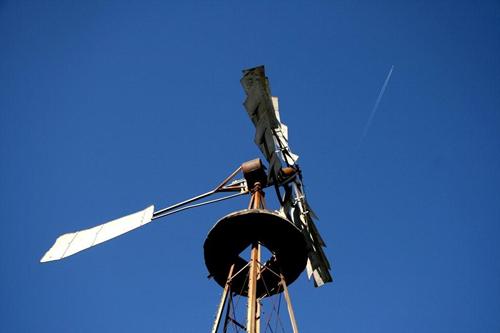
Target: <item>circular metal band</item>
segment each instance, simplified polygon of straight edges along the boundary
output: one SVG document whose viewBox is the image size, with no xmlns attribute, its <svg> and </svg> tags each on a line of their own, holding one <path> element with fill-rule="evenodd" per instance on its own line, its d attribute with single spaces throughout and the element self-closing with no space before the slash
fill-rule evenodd
<svg viewBox="0 0 500 333">
<path fill-rule="evenodd" d="M 210 274 L 220 286 L 225 287 L 231 265 L 235 263 L 234 273 L 238 272 L 247 265 L 248 261 L 240 256 L 243 251 L 257 241 L 275 255 L 265 263 L 261 263 L 265 267 L 261 270 L 260 277 L 257 281 L 257 297 L 266 297 L 283 291 L 279 287 L 280 277 L 274 273 L 283 275 L 288 286 L 297 279 L 306 266 L 307 254 L 306 243 L 302 232 L 290 222 L 279 214 L 263 209 L 247 209 L 229 214 L 218 221 L 210 231 L 204 243 L 204 252 L 205 262 Z M 246 296 L 248 288 L 248 266 L 231 280 L 231 292 Z"/>
</svg>

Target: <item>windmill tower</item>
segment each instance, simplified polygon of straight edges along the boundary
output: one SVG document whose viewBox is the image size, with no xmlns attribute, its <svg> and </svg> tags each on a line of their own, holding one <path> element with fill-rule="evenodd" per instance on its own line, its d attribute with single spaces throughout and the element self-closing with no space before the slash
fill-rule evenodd
<svg viewBox="0 0 500 333">
<path fill-rule="evenodd" d="M 171 214 L 243 195 L 250 194 L 250 202 L 248 208 L 230 214 L 219 220 L 209 232 L 204 244 L 205 262 L 210 275 L 223 289 L 222 295 L 216 314 L 211 333 L 226 332 L 232 327 L 237 331 L 245 331 L 249 333 L 261 333 L 261 328 L 272 331 L 270 324 L 273 313 L 276 322 L 280 324 L 279 309 L 274 306 L 265 320 L 262 305 L 267 298 L 284 295 L 292 332 L 298 332 L 288 288 L 305 269 L 316 287 L 332 281 L 329 263 L 323 250 L 325 245 L 314 223 L 316 217 L 305 197 L 302 172 L 297 163 L 298 156 L 293 154 L 288 144 L 288 129 L 280 120 L 278 98 L 272 96 L 264 68 L 261 66 L 243 71 L 241 83 L 247 96 L 244 106 L 256 129 L 255 141 L 268 163 L 268 170 L 258 158 L 244 163 L 212 190 L 168 207 L 155 211 L 154 206 L 118 219 L 87 229 L 61 235 L 42 258 L 41 262 L 59 260 L 109 240 Z M 266 207 L 264 189 L 273 186 L 280 206 L 279 211 L 271 211 Z M 245 321 L 237 318 L 235 296 L 246 298 Z M 235 193 L 202 202 L 193 203 L 213 195 L 228 192 Z M 263 260 L 263 252 L 269 254 L 269 259 Z M 235 179 L 240 172 L 244 178 Z M 248 248 L 248 259 L 244 255 Z"/>
<path fill-rule="evenodd" d="M 241 168 L 251 194 L 249 208 L 229 214 L 218 221 L 210 231 L 204 245 L 205 261 L 211 277 L 223 288 L 223 292 L 214 323 L 212 333 L 219 332 L 220 327 L 223 332 L 227 332 L 229 326 L 244 329 L 248 332 L 254 333 L 259 332 L 262 325 L 269 326 L 270 320 L 261 321 L 261 303 L 263 299 L 280 293 L 284 293 L 293 333 L 298 331 L 287 285 L 293 282 L 305 268 L 307 257 L 306 244 L 301 232 L 283 216 L 278 213 L 267 210 L 265 202 L 263 188 L 266 184 L 266 174 L 260 158 L 244 163 Z M 234 304 L 232 300 L 233 295 L 247 297 L 246 326 L 235 318 Z M 263 246 L 271 253 L 271 257 L 264 262 L 261 255 Z M 246 248 L 250 248 L 250 257 L 246 261 L 241 255 Z M 223 311 L 226 306 L 226 311 L 223 319 Z"/>
</svg>

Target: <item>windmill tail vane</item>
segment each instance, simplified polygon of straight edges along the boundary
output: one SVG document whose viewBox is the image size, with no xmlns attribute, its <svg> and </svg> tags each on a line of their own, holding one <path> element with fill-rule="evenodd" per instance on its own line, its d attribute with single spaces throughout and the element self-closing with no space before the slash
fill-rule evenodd
<svg viewBox="0 0 500 333">
<path fill-rule="evenodd" d="M 143 210 L 105 223 L 91 228 L 64 234 L 58 237 L 53 245 L 45 254 L 40 261 L 43 263 L 62 259 L 122 235 L 145 225 L 157 219 L 185 210 L 233 198 L 247 193 L 246 184 L 244 179 L 233 179 L 241 169 L 239 166 L 235 171 L 228 176 L 223 182 L 212 190 L 194 197 L 154 212 L 154 204 Z M 196 204 L 192 203 L 221 192 L 237 192 L 234 194 L 225 196 Z"/>
</svg>

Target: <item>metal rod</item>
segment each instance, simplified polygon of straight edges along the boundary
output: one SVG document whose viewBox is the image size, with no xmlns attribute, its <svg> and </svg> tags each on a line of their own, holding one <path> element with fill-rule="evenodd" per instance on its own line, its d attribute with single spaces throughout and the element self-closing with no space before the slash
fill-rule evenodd
<svg viewBox="0 0 500 333">
<path fill-rule="evenodd" d="M 249 273 L 248 300 L 247 321 L 247 333 L 257 333 L 257 319 L 256 321 L 257 315 L 256 297 L 257 285 L 257 276 L 259 269 L 258 259 L 259 253 L 259 244 L 256 242 L 252 244 L 250 264 Z"/>
<path fill-rule="evenodd" d="M 228 297 L 229 299 L 228 306 L 227 304 L 223 329 L 223 333 L 226 333 L 230 317 L 230 312 L 233 300 L 232 297 L 232 293 L 230 292 Z"/>
<path fill-rule="evenodd" d="M 219 189 L 218 192 L 229 192 L 240 191 L 244 191 L 246 188 L 247 187 L 242 185 L 239 185 L 235 186 L 227 186 Z"/>
<path fill-rule="evenodd" d="M 265 209 L 266 205 L 265 196 L 263 192 L 260 197 L 260 205 L 262 209 Z"/>
<path fill-rule="evenodd" d="M 298 329 L 294 314 L 293 308 L 292 307 L 290 295 L 289 295 L 287 286 L 283 275 L 281 274 L 280 273 L 281 280 L 281 284 L 283 288 L 284 293 L 287 304 L 288 311 L 292 325 L 293 333 L 298 333 Z"/>
<path fill-rule="evenodd" d="M 247 318 L 247 333 L 260 333 L 260 307 L 257 298 L 257 283 L 260 273 L 260 245 L 257 241 L 252 244 L 249 272 L 248 295 Z M 251 200 L 252 209 L 265 208 L 262 200 L 263 192 L 262 194 L 260 183 L 256 183 L 254 186 Z"/>
<path fill-rule="evenodd" d="M 159 210 L 153 213 L 153 219 L 158 218 L 158 216 L 162 215 L 167 212 L 190 203 L 204 198 L 216 193 L 217 189 L 204 193 L 199 195 L 181 202 L 170 206 Z"/>
<path fill-rule="evenodd" d="M 225 185 L 241 170 L 241 166 L 239 166 L 236 170 L 231 173 L 222 183 L 215 188 L 215 190 L 217 190 L 221 188 Z"/>
<path fill-rule="evenodd" d="M 212 328 L 212 333 L 216 333 L 218 329 L 223 310 L 226 302 L 228 293 L 230 286 L 230 279 L 231 279 L 234 268 L 234 264 L 232 264 L 229 270 L 228 278 L 227 279 L 221 298 L 214 323 L 213 330 Z"/>
<path fill-rule="evenodd" d="M 252 208 L 257 209 L 261 207 L 261 196 L 258 190 L 256 193 L 255 191 L 254 198 L 254 207 Z"/>
<path fill-rule="evenodd" d="M 239 274 L 249 266 L 250 262 L 249 262 L 244 266 L 237 272 L 232 276 L 230 280 L 232 281 L 232 279 L 239 275 Z"/>
<path fill-rule="evenodd" d="M 169 214 L 166 213 L 195 201 L 197 201 L 204 198 L 214 194 L 222 190 L 223 187 L 241 170 L 241 166 L 234 171 L 220 184 L 214 189 L 205 193 L 199 195 L 183 201 L 165 208 L 159 210 L 153 213 L 153 219 L 159 218 Z"/>
<path fill-rule="evenodd" d="M 265 265 L 261 271 L 261 273 L 267 270 L 271 272 L 273 274 L 278 277 L 280 277 L 280 274 L 277 273 L 273 271 L 273 270 L 266 266 Z"/>
<path fill-rule="evenodd" d="M 152 220 L 157 219 L 185 210 L 217 202 L 230 199 L 241 195 L 247 194 L 247 192 L 242 192 L 238 193 L 207 201 L 196 204 L 194 204 L 186 206 L 176 209 L 164 212 L 165 213 L 159 214 L 153 215 L 153 216 Z"/>
<path fill-rule="evenodd" d="M 256 298 L 256 333 L 260 333 L 261 323 L 260 325 L 261 313 L 261 305 L 260 300 Z M 260 245 L 259 247 L 259 252 L 260 250 Z M 259 255 L 260 257 L 260 254 Z"/>
<path fill-rule="evenodd" d="M 252 209 L 254 206 L 254 195 L 252 195 L 249 203 L 248 209 Z"/>
<path fill-rule="evenodd" d="M 245 330 L 246 328 L 241 324 L 237 321 L 231 317 L 228 317 L 229 321 L 230 321 L 236 325 L 238 327 Z"/>
</svg>

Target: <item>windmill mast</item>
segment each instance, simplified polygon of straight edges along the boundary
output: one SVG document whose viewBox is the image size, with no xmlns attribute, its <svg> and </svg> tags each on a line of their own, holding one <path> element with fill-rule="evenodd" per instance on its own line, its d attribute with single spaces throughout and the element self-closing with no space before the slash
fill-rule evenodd
<svg viewBox="0 0 500 333">
<path fill-rule="evenodd" d="M 247 316 L 247 333 L 260 333 L 260 304 L 257 299 L 257 280 L 259 277 L 259 273 L 261 269 L 260 263 L 261 259 L 260 251 L 261 251 L 260 245 L 258 241 L 253 241 L 251 247 L 251 255 L 249 265 L 249 276 Z M 265 209 L 264 195 L 261 184 L 262 179 L 249 186 L 252 186 L 251 193 L 252 193 L 250 203 L 252 209 Z M 245 165 L 243 165 L 243 171 L 245 174 Z"/>
</svg>

